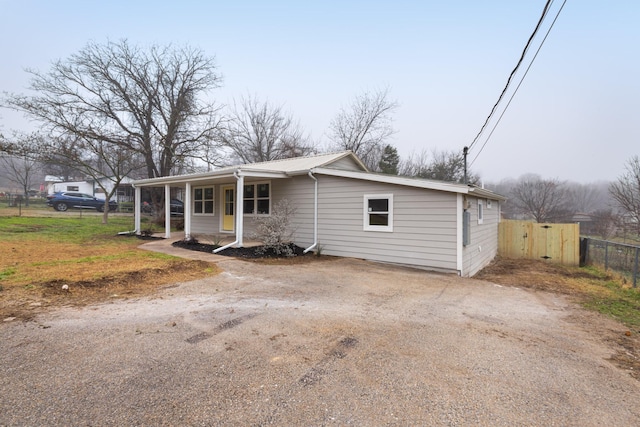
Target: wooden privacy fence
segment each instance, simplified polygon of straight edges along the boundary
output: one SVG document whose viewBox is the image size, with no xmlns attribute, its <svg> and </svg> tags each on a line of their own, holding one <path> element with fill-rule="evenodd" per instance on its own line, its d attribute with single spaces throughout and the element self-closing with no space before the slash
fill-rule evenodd
<svg viewBox="0 0 640 427">
<path fill-rule="evenodd" d="M 498 236 L 499 240 L 498 251 L 499 255 L 508 258 L 542 259 L 567 265 L 578 265 L 580 258 L 579 231 L 579 224 L 543 224 L 526 221 L 504 220 L 499 224 Z"/>
</svg>

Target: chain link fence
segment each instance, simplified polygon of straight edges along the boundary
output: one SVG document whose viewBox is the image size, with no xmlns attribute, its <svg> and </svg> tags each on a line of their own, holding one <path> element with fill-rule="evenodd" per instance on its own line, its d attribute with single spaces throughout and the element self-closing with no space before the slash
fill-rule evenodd
<svg viewBox="0 0 640 427">
<path fill-rule="evenodd" d="M 631 245 L 627 244 L 589 238 L 581 238 L 581 265 L 595 265 L 604 267 L 605 270 L 613 270 L 629 278 L 632 282 L 634 288 L 637 287 L 638 281 L 640 250 L 640 246 Z"/>
</svg>

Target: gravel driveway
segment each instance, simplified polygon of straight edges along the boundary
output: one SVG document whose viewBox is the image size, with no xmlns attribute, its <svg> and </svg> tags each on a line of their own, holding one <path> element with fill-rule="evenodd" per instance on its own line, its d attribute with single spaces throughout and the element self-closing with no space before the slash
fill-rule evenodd
<svg viewBox="0 0 640 427">
<path fill-rule="evenodd" d="M 287 266 L 265 265 L 232 260 L 220 261 L 224 274 L 167 288 L 154 298 L 122 301 L 80 309 L 68 308 L 46 314 L 29 323 L 7 322 L 0 325 L 0 425 L 85 425 L 108 426 L 141 425 L 399 425 L 523 425 L 628 426 L 640 424 L 640 384 L 607 360 L 614 350 L 594 330 L 618 331 L 619 325 L 573 306 L 564 297 L 461 278 L 346 259 Z"/>
</svg>

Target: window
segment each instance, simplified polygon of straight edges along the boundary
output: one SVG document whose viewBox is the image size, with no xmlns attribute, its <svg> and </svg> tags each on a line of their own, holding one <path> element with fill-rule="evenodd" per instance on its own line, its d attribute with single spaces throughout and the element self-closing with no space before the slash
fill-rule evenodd
<svg viewBox="0 0 640 427">
<path fill-rule="evenodd" d="M 376 231 L 393 232 L 393 194 L 383 194 L 381 195 L 364 195 L 364 231 Z"/>
<path fill-rule="evenodd" d="M 478 200 L 478 224 L 483 224 L 483 218 L 484 214 L 483 209 L 484 208 L 482 200 Z"/>
<path fill-rule="evenodd" d="M 214 215 L 214 187 L 198 187 L 194 188 L 193 205 L 193 210 L 194 214 L 199 215 L 207 214 L 208 215 Z"/>
<path fill-rule="evenodd" d="M 79 186 L 72 186 L 68 185 L 67 187 L 67 191 L 77 191 L 75 192 L 79 191 Z"/>
<path fill-rule="evenodd" d="M 270 215 L 270 183 L 256 183 L 254 184 L 248 184 L 244 186 L 244 192 L 243 211 L 245 215 L 251 215 L 255 214 L 260 215 Z"/>
</svg>

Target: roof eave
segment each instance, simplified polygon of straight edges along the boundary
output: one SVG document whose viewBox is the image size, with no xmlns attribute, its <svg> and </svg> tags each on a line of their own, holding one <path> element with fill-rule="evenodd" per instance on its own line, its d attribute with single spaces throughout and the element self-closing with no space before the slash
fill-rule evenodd
<svg viewBox="0 0 640 427">
<path fill-rule="evenodd" d="M 502 201 L 506 201 L 507 199 L 506 197 L 493 192 L 489 190 L 483 189 L 484 188 L 470 186 L 469 189 L 469 193 L 480 197 L 489 198 L 495 200 Z"/>
<path fill-rule="evenodd" d="M 237 174 L 247 177 L 268 178 L 289 178 L 286 173 L 275 171 L 259 171 L 238 167 L 240 168 L 228 169 L 221 171 L 213 171 L 204 173 L 187 175 L 180 175 L 139 180 L 132 182 L 133 185 L 142 187 L 149 186 L 158 186 L 170 184 L 183 184 L 189 182 L 194 182 L 207 181 L 232 177 Z"/>
<path fill-rule="evenodd" d="M 370 172 L 351 171 L 326 168 L 314 168 L 311 172 L 328 175 L 344 177 L 391 184 L 408 186 L 412 187 L 451 192 L 464 194 L 468 193 L 468 187 L 460 184 L 432 181 L 392 175 L 375 174 Z"/>
</svg>

